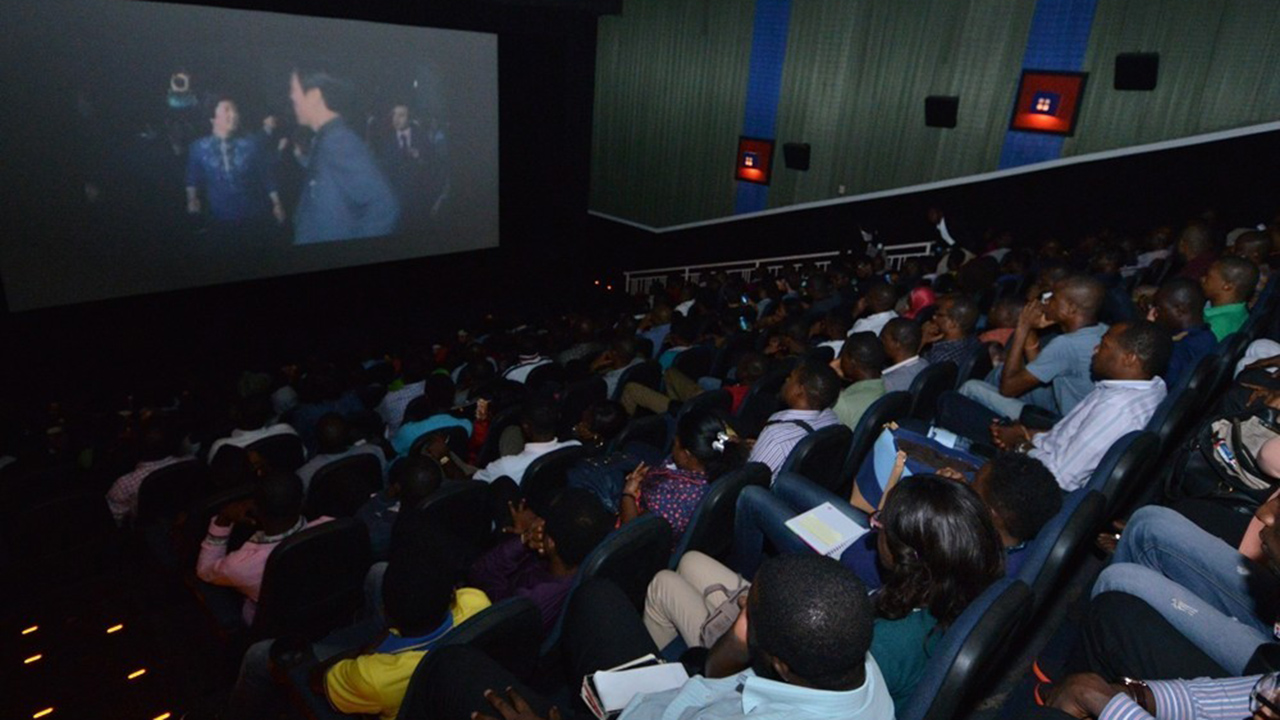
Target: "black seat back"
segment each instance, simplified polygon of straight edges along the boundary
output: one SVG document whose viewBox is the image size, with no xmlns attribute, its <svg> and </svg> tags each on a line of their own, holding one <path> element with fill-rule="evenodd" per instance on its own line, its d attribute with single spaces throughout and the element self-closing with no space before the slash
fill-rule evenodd
<svg viewBox="0 0 1280 720">
<path fill-rule="evenodd" d="M 526 681 L 532 676 L 537 662 L 542 629 L 540 612 L 530 599 L 515 596 L 496 603 L 473 616 L 441 638 L 435 646 L 436 650 L 451 645 L 468 645 L 478 648 L 518 679 Z M 438 708 L 423 687 L 425 682 L 422 678 L 431 664 L 420 661 L 409 681 L 397 717 L 401 719 L 434 717 Z"/>
<path fill-rule="evenodd" d="M 1029 615 L 1031 592 L 1025 584 L 1015 579 L 1006 578 L 995 583 L 974 601 L 948 629 L 935 649 L 910 699 L 896 714 L 897 720 L 943 720 L 963 716 L 975 689 L 998 664 L 1015 633 L 1019 631 Z"/>
<path fill-rule="evenodd" d="M 216 487 L 221 488 L 232 488 L 253 481 L 258 477 L 245 449 L 235 445 L 223 445 L 210 460 L 209 469 L 209 476 Z"/>
<path fill-rule="evenodd" d="M 143 527 L 171 521 L 181 513 L 188 510 L 210 490 L 208 468 L 196 459 L 193 458 L 164 466 L 147 474 L 138 489 L 138 509 L 134 526 Z"/>
<path fill-rule="evenodd" d="M 783 407 L 779 394 L 784 383 L 792 370 L 792 366 L 788 364 L 774 369 L 758 380 L 749 390 L 740 407 L 736 417 L 731 419 L 730 423 L 738 434 L 744 437 L 753 438 L 758 436 L 769 416 Z"/>
<path fill-rule="evenodd" d="M 631 366 L 624 370 L 618 381 L 611 399 L 619 401 L 626 385 L 633 382 L 655 390 L 660 387 L 662 380 L 662 367 L 656 360 L 647 360 Z"/>
<path fill-rule="evenodd" d="M 1028 585 L 1033 595 L 1033 615 L 1042 608 L 1062 579 L 1070 561 L 1088 546 L 1090 540 L 1104 518 L 1105 500 L 1100 493 L 1083 488 L 1067 496 L 1057 516 L 1043 527 L 1038 535 L 1023 552 L 1027 553 L 1017 577 Z"/>
<path fill-rule="evenodd" d="M 914 378 L 908 391 L 912 397 L 912 403 L 909 413 L 910 417 L 928 422 L 932 420 L 936 411 L 938 398 L 942 393 L 955 388 L 958 371 L 956 364 L 948 361 L 929 365 Z"/>
<path fill-rule="evenodd" d="M 585 410 L 596 403 L 605 400 L 607 396 L 607 385 L 602 377 L 592 377 L 567 386 L 562 393 L 560 401 L 560 419 L 558 431 L 558 436 L 562 439 L 571 439 L 573 429 L 581 420 Z"/>
<path fill-rule="evenodd" d="M 434 493 L 421 502 L 416 511 L 431 516 L 433 522 L 448 530 L 455 536 L 476 548 L 487 547 L 492 529 L 492 494 L 489 484 L 481 481 L 461 480 L 446 482 Z"/>
<path fill-rule="evenodd" d="M 673 570 L 685 552 L 697 551 L 718 559 L 726 557 L 732 545 L 735 510 L 738 495 L 749 485 L 768 486 L 771 478 L 771 472 L 768 466 L 757 462 L 752 462 L 716 480 L 704 495 L 675 551 L 672 555 L 669 565 Z"/>
<path fill-rule="evenodd" d="M 989 374 L 993 367 L 991 355 L 987 348 L 986 343 L 978 347 L 958 364 L 955 387 L 957 390 L 967 381 L 971 379 L 983 379 Z"/>
<path fill-rule="evenodd" d="M 702 392 L 687 401 L 681 406 L 677 415 L 677 419 L 692 411 L 708 411 L 718 414 L 723 417 L 728 417 L 732 408 L 732 396 L 728 390 L 721 388 Z"/>
<path fill-rule="evenodd" d="M 316 639 L 335 628 L 347 624 L 363 601 L 363 582 L 371 561 L 368 533 L 363 524 L 351 518 L 340 518 L 305 529 L 281 541 L 269 557 L 264 571 L 259 601 L 252 629 L 256 637 L 295 636 Z"/>
<path fill-rule="evenodd" d="M 904 391 L 894 391 L 886 394 L 872 403 L 864 413 L 854 430 L 849 452 L 844 465 L 843 478 L 838 494 L 847 498 L 851 493 L 853 480 L 863 461 L 886 423 L 907 417 L 911 404 L 911 395 Z"/>
<path fill-rule="evenodd" d="M 490 421 L 488 433 L 480 450 L 475 464 L 479 467 L 483 467 L 500 456 L 500 440 L 503 433 L 508 427 L 519 425 L 524 405 L 515 405 L 498 412 Z"/>
<path fill-rule="evenodd" d="M 382 466 L 377 457 L 367 453 L 358 453 L 332 461 L 316 470 L 312 477 L 307 492 L 307 515 L 312 518 L 324 515 L 335 517 L 350 517 L 375 493 L 383 487 Z"/>
<path fill-rule="evenodd" d="M 245 449 L 249 452 L 256 452 L 264 459 L 273 470 L 291 472 L 297 470 L 305 461 L 305 452 L 301 439 L 296 435 L 284 433 L 262 438 L 249 444 Z"/>
<path fill-rule="evenodd" d="M 569 468 L 588 455 L 588 449 L 580 445 L 574 445 L 549 452 L 537 458 L 528 466 L 520 483 L 521 491 L 531 508 L 540 516 L 544 514 L 551 501 L 567 484 Z"/>
<path fill-rule="evenodd" d="M 653 415 L 632 419 L 611 444 L 612 451 L 623 451 L 630 443 L 639 442 L 652 447 L 659 452 L 664 451 L 670 441 L 671 431 L 668 415 Z"/>
<path fill-rule="evenodd" d="M 1144 482 L 1158 483 L 1157 475 L 1150 471 L 1158 460 L 1160 447 L 1158 437 L 1150 431 L 1133 431 L 1115 441 L 1112 446 L 1099 462 L 1087 484 L 1087 488 L 1098 492 L 1105 498 L 1105 513 L 1109 516 L 1114 516 L 1125 501 L 1132 497 Z"/>
<path fill-rule="evenodd" d="M 710 375 L 717 352 L 715 346 L 705 345 L 694 345 L 677 354 L 672 363 L 673 368 L 695 381 L 702 377 Z"/>
<path fill-rule="evenodd" d="M 544 393 L 550 390 L 554 391 L 564 384 L 566 377 L 565 369 L 553 361 L 533 368 L 526 377 L 525 383 L 530 393 Z"/>
<path fill-rule="evenodd" d="M 833 492 L 839 491 L 844 479 L 844 467 L 853 439 L 853 432 L 841 423 L 819 429 L 802 438 L 793 448 L 780 468 L 779 472 L 794 472 Z"/>
</svg>

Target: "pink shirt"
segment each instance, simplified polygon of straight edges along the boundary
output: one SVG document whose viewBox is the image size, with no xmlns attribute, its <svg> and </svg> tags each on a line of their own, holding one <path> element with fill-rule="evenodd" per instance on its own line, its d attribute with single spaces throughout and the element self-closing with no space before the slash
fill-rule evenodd
<svg viewBox="0 0 1280 720">
<path fill-rule="evenodd" d="M 202 544 L 197 562 L 196 573 L 201 580 L 216 585 L 232 587 L 246 596 L 242 616 L 247 626 L 252 625 L 261 588 L 262 580 L 268 558 L 282 540 L 306 528 L 330 521 L 331 517 L 323 516 L 308 523 L 300 515 L 298 524 L 287 532 L 273 536 L 266 536 L 261 532 L 256 533 L 237 550 L 228 554 L 226 549 L 232 526 L 221 527 L 216 524 L 216 517 L 210 521 L 207 535 Z"/>
</svg>

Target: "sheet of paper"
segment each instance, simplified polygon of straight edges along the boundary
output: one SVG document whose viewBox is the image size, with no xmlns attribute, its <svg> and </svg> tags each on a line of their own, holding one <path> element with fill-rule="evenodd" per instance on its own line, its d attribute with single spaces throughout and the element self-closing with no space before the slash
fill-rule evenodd
<svg viewBox="0 0 1280 720">
<path fill-rule="evenodd" d="M 897 448 L 891 431 L 885 428 L 877 438 L 873 446 L 873 465 L 876 478 L 879 482 L 881 487 L 885 487 L 892 472 L 897 453 Z M 913 474 L 905 466 L 901 478 L 909 477 Z"/>
<path fill-rule="evenodd" d="M 607 712 L 623 709 L 634 696 L 664 691 L 681 687 L 689 677 L 682 663 L 665 663 L 635 669 L 618 671 L 601 671 L 594 674 L 594 681 L 601 703 Z"/>
</svg>

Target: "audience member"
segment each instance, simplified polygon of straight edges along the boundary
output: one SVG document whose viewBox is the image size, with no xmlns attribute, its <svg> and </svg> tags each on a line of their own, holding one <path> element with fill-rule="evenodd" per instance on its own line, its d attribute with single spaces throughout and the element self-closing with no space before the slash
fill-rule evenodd
<svg viewBox="0 0 1280 720">
<path fill-rule="evenodd" d="M 469 584 L 483 591 L 494 603 L 512 597 L 527 597 L 539 608 L 544 632 L 549 632 L 556 622 L 576 576 L 579 565 L 614 528 L 614 517 L 607 512 L 591 492 L 582 489 L 568 488 L 559 493 L 548 506 L 545 518 L 539 518 L 523 504 L 511 507 L 512 525 L 504 529 L 513 535 L 478 558 L 469 571 Z"/>
<path fill-rule="evenodd" d="M 1176 276 L 1199 281 L 1204 279 L 1210 268 L 1217 258 L 1217 253 L 1213 246 L 1209 224 L 1202 220 L 1194 220 L 1185 227 L 1179 236 L 1176 245 L 1177 254 L 1183 264 Z"/>
<path fill-rule="evenodd" d="M 322 467 L 347 457 L 360 454 L 368 454 L 376 457 L 384 473 L 386 468 L 386 457 L 381 448 L 362 440 L 353 441 L 353 434 L 347 422 L 338 413 L 329 413 L 320 418 L 315 431 L 317 453 L 296 471 L 304 486 L 304 492 L 309 491 L 312 477 Z"/>
<path fill-rule="evenodd" d="M 1253 296 L 1255 302 L 1270 281 L 1273 243 L 1271 235 L 1265 231 L 1250 231 L 1240 235 L 1237 239 L 1234 246 L 1234 253 L 1238 256 L 1253 263 L 1258 270 L 1258 278 Z"/>
<path fill-rule="evenodd" d="M 552 363 L 552 359 L 542 354 L 541 341 L 537 334 L 527 333 L 520 337 L 519 344 L 519 354 L 515 363 L 502 372 L 501 378 L 515 382 L 525 383 L 529 375 L 535 368 Z"/>
<path fill-rule="evenodd" d="M 1172 351 L 1172 342 L 1164 331 L 1146 320 L 1115 325 L 1105 334 L 1094 355 L 1092 367 L 1099 380 L 1092 392 L 1050 430 L 1042 431 L 1017 423 L 1003 425 L 993 421 L 989 432 L 997 448 L 1022 451 L 1044 463 L 1064 490 L 1075 490 L 1086 482 L 1110 446 L 1126 433 L 1144 428 L 1168 392 L 1159 374 L 1166 366 Z M 940 401 L 939 423 L 947 426 L 947 399 L 953 395 L 945 394 Z"/>
<path fill-rule="evenodd" d="M 558 441 L 556 436 L 559 419 L 558 406 L 547 400 L 531 400 L 526 403 L 521 419 L 520 428 L 526 442 L 521 453 L 497 458 L 474 474 L 473 479 L 491 483 L 500 477 L 508 477 L 518 485 L 522 482 L 525 471 L 534 460 L 547 453 L 564 447 L 581 445 L 578 440 Z M 450 471 L 446 465 L 446 474 Z"/>
<path fill-rule="evenodd" d="M 981 342 L 974 334 L 980 313 L 977 303 L 967 296 L 961 295 L 944 296 L 937 304 L 933 317 L 924 324 L 922 330 L 922 342 L 928 349 L 920 356 L 930 364 L 952 362 L 958 365 L 981 349 Z"/>
<path fill-rule="evenodd" d="M 438 463 L 431 458 L 419 455 L 400 458 L 393 463 L 388 473 L 386 489 L 376 493 L 357 510 L 355 517 L 366 525 L 370 535 L 372 556 L 377 562 L 386 559 L 390 551 L 393 528 L 403 508 L 415 508 L 439 489 L 443 481 L 443 475 Z"/>
<path fill-rule="evenodd" d="M 894 707 L 875 659 L 868 651 L 872 640 L 872 607 L 862 583 L 832 560 L 816 557 L 787 556 L 773 559 L 762 565 L 734 625 L 708 653 L 703 675 L 690 678 L 678 689 L 634 696 L 620 718 L 695 717 L 737 718 L 756 717 L 822 718 L 832 720 L 890 720 Z M 514 718 L 514 712 L 495 688 L 508 688 L 507 697 L 527 718 L 550 717 L 578 718 L 571 709 L 555 714 L 549 701 L 525 687 L 481 651 L 463 646 L 440 649 L 420 676 L 431 705 L 443 720 L 463 720 L 478 711 L 493 712 L 488 703 Z M 597 580 L 579 587 L 569 605 L 565 624 L 570 688 L 579 686 L 583 676 L 657 650 L 638 618 L 622 610 L 626 597 L 614 584 Z"/>
<path fill-rule="evenodd" d="M 424 394 L 410 402 L 405 410 L 404 421 L 392 439 L 392 446 L 397 455 L 407 455 L 416 440 L 426 434 L 453 427 L 461 427 L 470 438 L 473 432 L 473 425 L 471 421 L 464 418 L 454 416 L 451 412 L 455 394 L 455 385 L 448 375 L 433 374 L 424 382 Z"/>
<path fill-rule="evenodd" d="M 618 383 L 623 373 L 631 367 L 644 361 L 638 354 L 637 345 L 634 337 L 625 336 L 615 339 L 605 351 L 592 362 L 591 369 L 593 373 L 601 373 L 606 383 L 606 397 L 615 397 Z"/>
<path fill-rule="evenodd" d="M 923 332 L 919 324 L 906 318 L 894 318 L 885 325 L 879 336 L 889 365 L 882 372 L 886 392 L 907 391 L 917 375 L 928 366 L 928 362 L 918 354 L 923 340 Z"/>
<path fill-rule="evenodd" d="M 807 435 L 817 430 L 841 422 L 833 409 L 840 392 L 839 379 L 834 370 L 824 364 L 806 360 L 801 362 L 789 375 L 781 390 L 781 398 L 786 408 L 771 415 L 753 446 L 748 460 L 767 464 L 775 475 L 797 443 Z"/>
<path fill-rule="evenodd" d="M 1219 342 L 1240 329 L 1249 316 L 1247 303 L 1257 283 L 1258 269 L 1249 261 L 1238 257 L 1226 256 L 1213 263 L 1201 281 L 1201 286 L 1210 305 L 1204 310 L 1204 317 Z"/>
<path fill-rule="evenodd" d="M 233 446 L 243 448 L 259 440 L 280 434 L 297 435 L 296 431 L 286 423 L 272 423 L 272 409 L 270 401 L 265 394 L 253 394 L 241 399 L 232 411 L 236 426 L 228 436 L 217 440 L 211 444 L 207 457 L 210 464 L 215 459 L 219 450 L 226 446 Z"/>
<path fill-rule="evenodd" d="M 1174 278 L 1163 285 L 1156 294 L 1148 318 L 1170 334 L 1173 342 L 1171 354 L 1167 369 L 1163 376 L 1168 387 L 1173 388 L 1184 376 L 1195 368 L 1203 357 L 1213 352 L 1217 345 L 1217 338 L 1204 321 L 1205 298 L 1199 283 L 1185 278 Z"/>
<path fill-rule="evenodd" d="M 870 332 L 850 335 L 844 343 L 838 356 L 831 365 L 842 380 L 850 383 L 839 395 L 833 410 L 841 422 L 853 430 L 867 409 L 887 391 L 882 375 L 886 360 L 882 343 Z"/>
<path fill-rule="evenodd" d="M 404 411 L 410 401 L 423 394 L 425 387 L 425 380 L 429 370 L 425 360 L 416 353 L 410 353 L 403 360 L 401 374 L 397 382 L 392 384 L 376 408 L 386 426 L 385 433 L 387 438 L 394 438 L 404 417 Z"/>
<path fill-rule="evenodd" d="M 206 536 L 201 545 L 196 567 L 197 578 L 206 583 L 233 588 L 245 597 L 239 616 L 247 627 L 252 625 L 267 560 L 281 541 L 304 529 L 327 521 L 332 518 L 322 517 L 310 522 L 301 514 L 304 497 L 302 483 L 294 473 L 272 472 L 259 481 L 251 499 L 227 504 L 210 522 Z M 257 529 L 239 549 L 229 553 L 227 547 L 234 524 Z M 225 611 L 226 602 L 214 598 L 226 597 L 216 593 L 206 593 L 207 604 L 218 614 L 220 622 L 231 625 L 231 613 Z"/>
<path fill-rule="evenodd" d="M 997 381 L 969 380 L 962 385 L 959 393 L 1004 418 L 1018 419 L 1026 405 L 1033 405 L 1059 415 L 1068 414 L 1092 388 L 1090 369 L 1091 356 L 1106 328 L 1096 322 L 1105 291 L 1101 283 L 1088 276 L 1076 276 L 1057 283 L 1048 302 L 1033 300 L 1024 307 L 1009 345 L 1004 367 L 992 372 Z M 1039 331 L 1056 324 L 1063 332 L 1041 347 Z"/>
<path fill-rule="evenodd" d="M 860 299 L 855 307 L 853 315 L 856 319 L 849 334 L 860 332 L 871 332 L 879 335 L 885 324 L 898 315 L 894 309 L 897 299 L 897 294 L 893 287 L 887 283 L 881 282 L 869 286 L 864 296 Z M 865 317 L 858 318 L 869 311 Z"/>
<path fill-rule="evenodd" d="M 107 504 L 116 523 L 120 525 L 137 515 L 139 489 L 150 474 L 164 467 L 190 459 L 180 454 L 179 440 L 169 420 L 157 414 L 151 416 L 144 425 L 141 435 L 140 458 L 133 470 L 117 479 L 112 485 L 106 496 Z"/>
<path fill-rule="evenodd" d="M 619 521 L 624 524 L 643 514 L 653 512 L 664 518 L 671 525 L 673 546 L 678 543 L 711 483 L 742 464 L 742 443 L 720 415 L 710 411 L 694 409 L 682 415 L 677 422 L 675 439 L 669 459 L 660 466 L 651 468 L 642 462 L 627 477 L 619 503 Z"/>
</svg>

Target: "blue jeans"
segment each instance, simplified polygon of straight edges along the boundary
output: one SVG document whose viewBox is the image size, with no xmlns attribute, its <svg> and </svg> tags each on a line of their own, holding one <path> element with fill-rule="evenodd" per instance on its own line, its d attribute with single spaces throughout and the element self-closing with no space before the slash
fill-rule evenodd
<svg viewBox="0 0 1280 720">
<path fill-rule="evenodd" d="M 1257 647 L 1274 639 L 1273 625 L 1280 602 L 1280 579 L 1171 509 L 1151 506 L 1136 511 L 1126 527 L 1111 565 L 1099 577 L 1093 589 L 1093 596 L 1112 590 L 1140 597 L 1184 636 L 1226 670 L 1241 674 Z"/>
<path fill-rule="evenodd" d="M 780 553 L 789 554 L 812 553 L 812 549 L 796 534 L 785 526 L 786 521 L 825 502 L 829 502 L 853 521 L 864 527 L 869 526 L 869 519 L 864 513 L 852 507 L 849 502 L 826 489 L 795 474 L 785 473 L 779 475 L 770 490 L 757 486 L 746 487 L 737 499 L 734 527 L 734 543 L 730 566 L 745 578 L 752 578 L 762 561 L 764 539 L 767 538 Z"/>
</svg>

